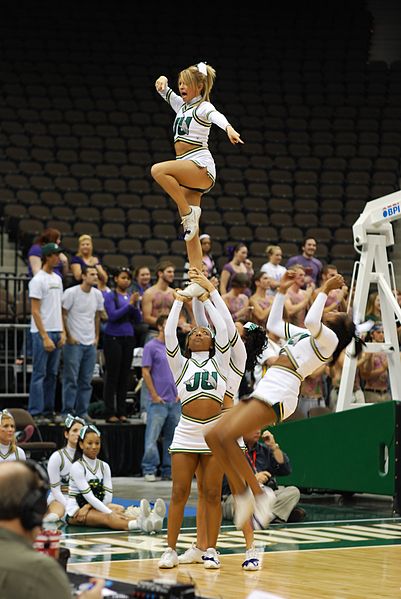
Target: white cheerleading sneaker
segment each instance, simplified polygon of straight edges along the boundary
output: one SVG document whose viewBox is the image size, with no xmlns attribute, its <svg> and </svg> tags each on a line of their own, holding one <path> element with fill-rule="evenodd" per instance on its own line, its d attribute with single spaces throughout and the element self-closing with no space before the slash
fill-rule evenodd
<svg viewBox="0 0 401 599">
<path fill-rule="evenodd" d="M 150 516 L 151 510 L 150 504 L 148 500 L 146 499 L 141 499 L 139 509 L 140 515 L 145 518 Z"/>
<path fill-rule="evenodd" d="M 158 567 L 168 569 L 176 567 L 179 563 L 178 558 L 176 551 L 169 547 L 168 547 L 163 554 L 160 559 L 158 563 Z"/>
<path fill-rule="evenodd" d="M 192 240 L 198 231 L 199 225 L 199 221 L 201 214 L 201 208 L 198 206 L 191 206 L 191 210 L 189 214 L 182 216 L 181 224 L 183 225 L 184 233 L 184 240 L 188 241 Z"/>
<path fill-rule="evenodd" d="M 177 291 L 178 295 L 181 295 L 185 297 L 192 298 L 196 298 L 206 293 L 206 291 L 202 286 L 195 282 L 192 282 L 186 287 Z"/>
<path fill-rule="evenodd" d="M 239 495 L 234 495 L 235 507 L 234 518 L 234 522 L 237 529 L 240 530 L 242 529 L 244 524 L 249 520 L 254 512 L 255 504 L 255 500 L 254 496 L 249 487 L 247 487 L 246 491 Z"/>
<path fill-rule="evenodd" d="M 243 570 L 251 571 L 255 571 L 260 569 L 261 565 L 259 556 L 259 552 L 258 552 L 253 544 L 247 551 L 246 549 L 245 559 L 241 566 Z"/>
<path fill-rule="evenodd" d="M 153 525 L 150 519 L 151 518 L 145 518 L 141 516 L 140 515 L 137 519 L 133 519 L 129 521 L 128 526 L 128 530 L 141 530 L 144 532 L 149 533 L 153 531 Z"/>
<path fill-rule="evenodd" d="M 220 561 L 218 555 L 218 553 L 215 548 L 208 548 L 202 558 L 204 563 L 204 568 L 207 569 L 219 569 L 221 566 Z"/>
<path fill-rule="evenodd" d="M 49 512 L 51 513 L 46 514 L 43 519 L 43 523 L 53 523 L 63 519 L 60 516 L 53 512 Z"/>
<path fill-rule="evenodd" d="M 167 510 L 166 505 L 163 499 L 159 498 L 157 498 L 154 504 L 153 511 L 154 514 L 163 519 L 165 517 Z"/>
<path fill-rule="evenodd" d="M 256 530 L 264 530 L 274 518 L 273 509 L 275 504 L 277 500 L 276 496 L 273 490 L 268 487 L 264 487 L 263 493 L 255 497 L 255 506 L 252 519 L 253 527 Z"/>
<path fill-rule="evenodd" d="M 178 556 L 178 560 L 180 564 L 186 564 L 203 563 L 203 557 L 206 552 L 200 549 L 193 543 L 191 547 L 185 551 L 182 555 Z"/>
</svg>

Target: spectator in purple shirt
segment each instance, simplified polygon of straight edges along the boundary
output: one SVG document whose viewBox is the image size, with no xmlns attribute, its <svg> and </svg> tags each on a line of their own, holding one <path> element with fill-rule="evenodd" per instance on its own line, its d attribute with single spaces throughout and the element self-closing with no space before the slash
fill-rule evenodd
<svg viewBox="0 0 401 599">
<path fill-rule="evenodd" d="M 305 287 L 312 284 L 316 287 L 319 285 L 323 266 L 320 260 L 314 257 L 317 249 L 317 241 L 313 238 L 306 238 L 303 243 L 301 248 L 302 250 L 302 254 L 290 257 L 286 265 L 287 269 L 293 265 L 297 264 L 302 266 L 305 271 Z"/>
<path fill-rule="evenodd" d="M 181 405 L 178 399 L 177 388 L 167 359 L 164 332 L 167 315 L 159 315 L 156 321 L 158 336 L 147 342 L 144 347 L 142 362 L 142 373 L 143 379 L 149 391 L 150 401 L 147 410 L 144 453 L 142 461 L 142 468 L 145 481 L 153 483 L 156 479 L 156 475 L 160 460 L 157 442 L 161 432 L 163 435 L 163 445 L 161 471 L 162 480 L 171 480 L 171 457 L 168 450 L 173 438 L 174 432 L 181 415 Z"/>
<path fill-rule="evenodd" d="M 141 321 L 141 313 L 138 307 L 139 294 L 135 292 L 130 295 L 127 291 L 132 282 L 132 273 L 128 268 L 122 267 L 114 277 L 115 289 L 104 295 L 105 303 L 105 310 L 108 318 L 103 335 L 103 346 L 106 372 L 104 388 L 105 418 L 107 423 L 128 422 L 126 411 L 126 400 L 129 376 L 132 362 L 134 348 L 136 343 L 135 336 L 135 324 Z"/>
<path fill-rule="evenodd" d="M 46 228 L 34 242 L 30 248 L 27 255 L 28 261 L 28 274 L 31 279 L 42 267 L 42 247 L 49 243 L 54 243 L 61 246 L 61 234 L 59 230 L 51 228 Z M 54 269 L 53 272 L 57 274 L 62 278 L 67 274 L 69 267 L 67 258 L 63 252 L 59 254 L 60 261 Z"/>
</svg>

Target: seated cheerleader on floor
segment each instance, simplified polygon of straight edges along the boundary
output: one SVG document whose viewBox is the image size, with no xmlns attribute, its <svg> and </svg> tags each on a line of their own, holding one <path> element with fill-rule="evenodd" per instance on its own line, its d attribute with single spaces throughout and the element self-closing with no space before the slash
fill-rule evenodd
<svg viewBox="0 0 401 599">
<path fill-rule="evenodd" d="M 16 424 L 13 415 L 6 409 L 0 411 L 0 462 L 7 461 L 26 460 L 26 456 L 24 450 L 17 446 L 15 433 L 16 431 Z"/>
<path fill-rule="evenodd" d="M 66 522 L 71 525 L 110 528 L 116 530 L 130 530 L 141 529 L 146 532 L 161 531 L 166 508 L 163 500 L 157 499 L 152 512 L 149 503 L 145 498 L 141 500 L 139 508 L 130 507 L 125 510 L 123 506 L 112 503 L 113 496 L 110 466 L 105 462 L 98 459 L 101 447 L 101 432 L 93 425 L 84 425 L 80 431 L 74 459 L 70 472 L 68 499 L 66 507 Z"/>
<path fill-rule="evenodd" d="M 78 440 L 80 430 L 87 423 L 81 418 L 68 414 L 64 423 L 65 428 L 64 430 L 65 446 L 61 449 L 57 450 L 50 456 L 47 467 L 51 490 L 48 496 L 48 511 L 44 518 L 44 522 L 54 522 L 63 518 L 68 499 L 68 487 L 71 467 L 73 462 Z"/>
</svg>

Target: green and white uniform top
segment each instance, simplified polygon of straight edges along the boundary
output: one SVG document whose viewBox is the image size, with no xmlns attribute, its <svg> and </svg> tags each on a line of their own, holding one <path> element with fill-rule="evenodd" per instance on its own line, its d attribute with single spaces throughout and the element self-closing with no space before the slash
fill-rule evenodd
<svg viewBox="0 0 401 599">
<path fill-rule="evenodd" d="M 82 458 L 73 463 L 70 471 L 69 490 L 69 497 L 67 503 L 66 511 L 68 516 L 73 516 L 80 509 L 76 499 L 77 495 L 83 495 L 87 502 L 95 509 L 104 513 L 111 513 L 111 509 L 106 505 L 112 502 L 113 495 L 111 473 L 109 465 L 104 461 L 97 459 L 93 460 L 83 456 Z M 102 483 L 105 493 L 103 501 L 96 498 L 89 483 L 91 481 L 99 481 Z"/>
<path fill-rule="evenodd" d="M 210 298 L 219 313 L 223 318 L 226 325 L 230 347 L 230 353 L 229 368 L 227 376 L 226 392 L 225 393 L 233 399 L 235 404 L 238 400 L 238 390 L 242 379 L 244 375 L 247 356 L 244 343 L 239 335 L 231 314 L 226 304 L 217 289 L 210 293 Z M 208 326 L 208 321 L 202 303 L 194 297 L 193 302 L 193 309 L 195 320 L 199 326 Z"/>
<path fill-rule="evenodd" d="M 67 445 L 63 448 L 54 452 L 50 457 L 48 463 L 47 470 L 49 478 L 51 491 L 48 497 L 48 504 L 55 500 L 59 502 L 65 506 L 67 504 L 68 494 L 68 488 L 71 466 L 72 466 L 75 450 Z"/>
<path fill-rule="evenodd" d="M 17 461 L 21 460 L 26 461 L 26 455 L 23 449 L 17 446 L 14 449 L 9 445 L 0 444 L 0 462 L 9 461 Z"/>
<path fill-rule="evenodd" d="M 179 316 L 183 303 L 175 299 L 167 320 L 165 330 L 165 338 L 167 358 L 176 383 L 178 393 L 182 406 L 198 399 L 212 399 L 222 404 L 226 388 L 227 374 L 229 369 L 230 347 L 225 322 L 209 299 L 204 302 L 205 309 L 211 320 L 215 329 L 215 355 L 210 358 L 208 351 L 193 352 L 190 358 L 185 358 L 181 352 L 176 333 Z"/>
<path fill-rule="evenodd" d="M 174 142 L 181 141 L 203 148 L 207 148 L 209 135 L 212 124 L 215 124 L 225 131 L 229 123 L 225 116 L 217 110 L 210 102 L 202 100 L 201 96 L 195 97 L 191 102 L 187 103 L 169 87 L 165 87 L 167 88 L 159 93 L 172 108 L 176 113 L 176 117 L 174 121 L 173 128 Z"/>
<path fill-rule="evenodd" d="M 327 297 L 326 293 L 320 292 L 317 296 L 307 313 L 304 323 L 306 328 L 302 328 L 283 321 L 283 312 L 285 297 L 282 293 L 277 293 L 273 302 L 266 327 L 270 331 L 286 341 L 279 353 L 288 357 L 295 370 L 291 371 L 301 380 L 305 379 L 324 363 L 330 361 L 339 341 L 337 335 L 329 328 L 323 324 L 321 320 Z M 276 367 L 273 363 L 272 367 Z"/>
</svg>

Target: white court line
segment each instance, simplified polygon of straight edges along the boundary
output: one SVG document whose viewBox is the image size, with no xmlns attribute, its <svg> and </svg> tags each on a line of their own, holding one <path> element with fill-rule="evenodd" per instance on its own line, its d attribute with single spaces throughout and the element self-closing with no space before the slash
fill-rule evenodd
<svg viewBox="0 0 401 599">
<path fill-rule="evenodd" d="M 305 527 L 309 527 L 313 528 L 314 525 L 324 525 L 331 526 L 335 524 L 345 524 L 369 522 L 385 522 L 389 521 L 397 523 L 397 522 L 401 523 L 401 517 L 393 518 L 391 517 L 383 518 L 377 517 L 379 518 L 371 518 L 347 520 L 332 520 L 316 521 L 310 522 L 306 521 L 298 523 L 283 523 L 283 527 L 277 529 L 279 530 L 287 525 L 290 530 L 298 526 L 301 528 Z M 62 533 L 66 536 L 64 537 L 71 536 L 106 534 L 131 534 L 135 531 L 119 531 L 113 530 L 107 531 L 90 532 L 86 531 L 87 532 Z M 233 525 L 223 525 L 220 530 L 230 530 L 235 529 Z M 184 527 L 179 530 L 186 531 L 196 530 L 196 526 Z M 276 530 L 276 528 L 277 527 L 265 529 L 268 530 Z"/>
<path fill-rule="evenodd" d="M 267 555 L 279 555 L 285 553 L 302 553 L 309 552 L 347 550 L 388 548 L 397 547 L 401 547 L 400 544 L 387 544 L 385 545 L 375 545 L 367 546 L 345 547 L 318 548 L 304 549 L 301 550 L 297 549 L 292 549 L 276 551 L 267 551 L 263 552 L 264 556 L 265 560 Z M 108 564 L 143 561 L 155 561 L 161 559 L 158 557 L 156 558 L 140 558 L 121 560 L 102 561 L 80 562 L 75 562 L 68 565 L 70 566 L 81 566 L 101 564 Z M 245 555 L 245 553 L 236 552 L 238 553 L 220 554 L 222 558 Z M 181 568 L 176 571 L 174 567 L 173 572 L 181 573 L 185 572 Z M 120 581 L 125 583 L 126 581 Z"/>
</svg>

